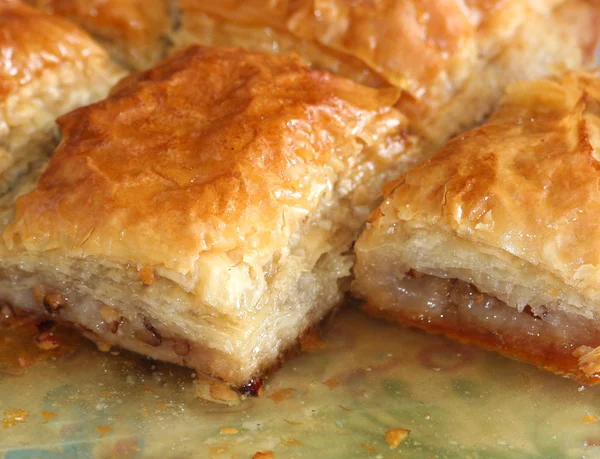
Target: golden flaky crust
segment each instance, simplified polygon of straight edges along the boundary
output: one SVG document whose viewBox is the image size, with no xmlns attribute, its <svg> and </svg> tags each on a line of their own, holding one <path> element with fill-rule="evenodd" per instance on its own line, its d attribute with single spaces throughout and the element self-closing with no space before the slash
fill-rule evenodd
<svg viewBox="0 0 600 459">
<path fill-rule="evenodd" d="M 66 63 L 74 63 L 89 58 L 94 55 L 104 57 L 104 51 L 90 39 L 86 33 L 70 22 L 61 18 L 49 15 L 23 4 L 16 0 L 0 0 L 0 55 L 2 59 L 0 63 L 0 98 L 4 98 L 39 76 L 43 71 L 57 69 Z"/>
<path fill-rule="evenodd" d="M 437 143 L 478 121 L 491 110 L 505 85 L 517 79 L 544 76 L 552 72 L 555 65 L 576 66 L 581 63 L 579 49 L 573 38 L 562 29 L 560 18 L 550 13 L 562 0 L 471 0 L 466 2 L 453 0 L 387 0 L 376 2 L 365 0 L 277 1 L 249 0 L 181 0 L 182 28 L 173 35 L 176 46 L 196 40 L 206 44 L 236 44 L 273 52 L 296 51 L 318 68 L 324 68 L 373 86 L 392 85 L 404 90 L 398 106 L 412 119 L 415 128 Z M 528 27 L 529 33 L 543 38 L 531 45 L 521 36 Z M 470 100 L 473 96 L 468 88 L 481 85 L 479 100 L 474 105 Z M 576 21 L 584 29 L 593 28 L 577 14 Z M 466 106 L 457 118 L 452 112 L 457 110 L 454 104 Z M 486 85 L 472 80 L 478 75 L 490 81 Z M 564 53 L 556 49 L 557 41 L 565 49 Z M 509 59 L 504 55 L 511 49 Z"/>
<path fill-rule="evenodd" d="M 106 46 L 117 59 L 133 68 L 138 69 L 148 68 L 164 56 L 167 44 L 166 37 L 171 27 L 172 21 L 170 15 L 168 0 L 26 0 L 31 4 L 47 12 L 66 17 L 80 25 Z"/>
<path fill-rule="evenodd" d="M 373 226 L 394 219 L 408 222 L 412 225 L 430 225 L 450 231 L 462 238 L 502 250 L 543 269 L 595 297 L 600 297 L 600 226 L 596 223 L 600 209 L 600 79 L 591 74 L 570 74 L 560 79 L 518 83 L 509 87 L 500 109 L 482 126 L 453 139 L 432 159 L 410 171 L 386 187 L 387 199 L 374 216 Z"/>
<path fill-rule="evenodd" d="M 286 246 L 299 221 L 316 208 L 326 182 L 324 174 L 341 161 L 351 161 L 356 149 L 343 147 L 357 136 L 383 137 L 400 131 L 405 119 L 390 106 L 397 98 L 397 90 L 375 90 L 327 73 L 311 70 L 296 57 L 267 55 L 235 49 L 192 46 L 148 71 L 128 77 L 115 87 L 107 100 L 72 112 L 58 120 L 64 136 L 36 190 L 18 199 L 16 219 L 3 234 L 8 246 L 21 245 L 34 252 L 58 249 L 71 256 L 100 256 L 114 262 L 166 267 L 184 275 L 193 273 L 200 252 L 242 249 L 246 256 L 267 260 L 276 249 Z"/>
<path fill-rule="evenodd" d="M 554 0 L 531 2 L 520 0 L 472 0 L 465 5 L 461 2 L 442 0 L 429 1 L 415 0 L 386 0 L 379 2 L 364 1 L 352 2 L 347 0 L 317 1 L 304 0 L 292 2 L 285 0 L 266 2 L 262 0 L 181 0 L 181 8 L 184 15 L 189 12 L 204 13 L 248 26 L 270 27 L 288 32 L 301 39 L 317 42 L 325 47 L 357 59 L 378 74 L 386 81 L 407 91 L 416 98 L 435 89 L 445 81 L 455 84 L 455 77 L 462 74 L 466 63 L 474 59 L 478 51 L 474 38 L 478 32 L 485 45 L 503 33 L 508 33 L 523 20 L 523 11 L 534 5 L 542 9 L 548 9 L 558 1 Z"/>
<path fill-rule="evenodd" d="M 326 47 L 355 58 L 379 74 L 387 81 L 414 93 L 422 91 L 443 73 L 453 73 L 455 67 L 459 68 L 463 55 L 474 51 L 465 46 L 473 33 L 473 27 L 458 3 L 445 1 L 423 2 L 387 0 L 380 2 L 334 0 L 325 2 L 279 0 L 274 2 L 230 0 L 182 0 L 181 7 L 184 15 L 188 12 L 197 12 L 210 14 L 248 26 L 271 27 L 288 32 L 299 38 L 316 42 Z"/>
</svg>

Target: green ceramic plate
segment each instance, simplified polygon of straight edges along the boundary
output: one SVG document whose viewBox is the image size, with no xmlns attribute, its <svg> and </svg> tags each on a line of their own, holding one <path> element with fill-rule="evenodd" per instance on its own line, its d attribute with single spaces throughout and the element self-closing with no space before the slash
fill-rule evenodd
<svg viewBox="0 0 600 459">
<path fill-rule="evenodd" d="M 275 458 L 505 458 L 527 458 L 600 457 L 600 393 L 600 388 L 585 388 L 577 383 L 477 349 L 368 318 L 350 307 L 340 312 L 323 343 L 318 342 L 267 379 L 262 397 L 247 399 L 234 406 L 206 402 L 197 396 L 198 390 L 189 370 L 151 362 L 129 355 L 112 356 L 86 344 L 69 354 L 39 363 L 17 372 L 7 367 L 0 377 L 0 415 L 4 416 L 0 436 L 0 450 L 6 459 L 45 458 L 211 457 L 218 458 L 250 458 L 258 451 L 272 451 Z M 397 449 L 391 449 L 384 435 L 392 428 L 408 429 L 411 433 Z"/>
</svg>

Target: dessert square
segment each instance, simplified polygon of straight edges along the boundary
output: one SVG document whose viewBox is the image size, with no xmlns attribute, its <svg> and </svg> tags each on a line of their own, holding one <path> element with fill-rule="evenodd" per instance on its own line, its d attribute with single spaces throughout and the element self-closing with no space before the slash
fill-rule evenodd
<svg viewBox="0 0 600 459">
<path fill-rule="evenodd" d="M 600 381 L 600 270 L 600 227 L 596 221 L 600 208 L 600 77 L 590 73 L 570 73 L 559 78 L 517 83 L 509 87 L 499 109 L 481 126 L 452 139 L 432 158 L 386 185 L 384 203 L 371 215 L 369 224 L 357 242 L 354 293 L 365 301 L 364 309 L 375 315 L 482 346 L 588 382 Z"/>
<path fill-rule="evenodd" d="M 406 168 L 418 150 L 406 133 L 406 118 L 393 107 L 399 92 L 394 88 L 376 89 L 309 67 L 297 57 L 250 52 L 240 48 L 201 47 L 196 45 L 179 52 L 148 71 L 131 75 L 117 84 L 107 99 L 72 112 L 58 119 L 63 138 L 35 189 L 17 199 L 15 216 L 4 230 L 0 254 L 0 300 L 31 313 L 48 315 L 56 320 L 74 323 L 99 343 L 116 345 L 151 357 L 188 366 L 241 387 L 273 367 L 300 336 L 335 309 L 348 289 L 353 256 L 352 245 L 382 183 Z"/>
</svg>

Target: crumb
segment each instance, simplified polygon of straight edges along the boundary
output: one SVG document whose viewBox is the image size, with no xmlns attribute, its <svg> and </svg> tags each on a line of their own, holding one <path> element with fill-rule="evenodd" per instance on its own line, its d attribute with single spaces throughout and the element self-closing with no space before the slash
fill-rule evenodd
<svg viewBox="0 0 600 459">
<path fill-rule="evenodd" d="M 141 281 L 144 285 L 152 285 L 155 281 L 155 275 L 154 270 L 152 266 L 143 266 L 142 268 L 138 270 L 138 275 Z"/>
<path fill-rule="evenodd" d="M 572 354 L 573 356 L 577 358 L 581 357 L 590 352 L 594 350 L 595 349 L 589 346 L 582 345 L 577 348 Z"/>
<path fill-rule="evenodd" d="M 297 440 L 292 438 L 291 438 L 283 441 L 282 440 L 282 444 L 287 445 L 289 445 L 302 446 L 303 444 Z"/>
<path fill-rule="evenodd" d="M 391 450 L 397 448 L 406 438 L 410 432 L 410 430 L 398 428 L 394 428 L 387 431 L 385 435 L 386 440 L 390 446 Z"/>
<path fill-rule="evenodd" d="M 111 427 L 105 426 L 96 426 L 95 429 L 96 430 L 100 433 L 100 437 L 98 438 L 103 438 L 105 434 L 106 434 L 112 431 L 113 430 Z"/>
<path fill-rule="evenodd" d="M 239 430 L 235 428 L 229 427 L 222 427 L 221 429 L 220 427 L 219 433 L 222 435 L 233 435 L 239 433 Z"/>
<path fill-rule="evenodd" d="M 37 347 L 41 350 L 47 351 L 56 349 L 59 347 L 59 343 L 51 336 L 41 336 L 46 334 L 43 334 L 39 336 L 41 337 L 36 338 L 36 343 Z"/>
<path fill-rule="evenodd" d="M 24 410 L 15 408 L 10 408 L 4 411 L 3 429 L 6 429 L 25 422 L 28 416 L 28 412 Z"/>
<path fill-rule="evenodd" d="M 289 399 L 292 394 L 296 391 L 292 388 L 286 388 L 277 391 L 268 396 L 275 404 L 279 403 L 282 401 Z"/>
<path fill-rule="evenodd" d="M 299 422 L 296 422 L 288 420 L 284 418 L 283 417 L 283 421 L 291 425 L 300 425 L 303 423 Z"/>
<path fill-rule="evenodd" d="M 112 346 L 111 345 L 110 343 L 102 341 L 98 341 L 97 340 L 96 345 L 99 351 L 104 352 L 108 352 L 110 351 Z"/>
<path fill-rule="evenodd" d="M 52 412 L 41 412 L 40 414 L 45 420 L 43 424 L 47 424 L 51 419 L 57 416 L 57 414 Z"/>
<path fill-rule="evenodd" d="M 580 346 L 573 352 L 573 356 L 578 358 L 578 363 L 579 369 L 589 376 L 600 373 L 600 347 L 595 348 L 595 349 L 588 346 Z"/>
<path fill-rule="evenodd" d="M 229 402 L 235 402 L 239 400 L 238 394 L 226 384 L 220 381 L 214 381 L 210 386 L 210 392 L 211 396 L 218 400 Z"/>
<path fill-rule="evenodd" d="M 340 380 L 336 378 L 331 378 L 323 382 L 323 384 L 329 387 L 331 390 L 337 387 L 341 384 Z"/>
<path fill-rule="evenodd" d="M 215 380 L 201 376 L 195 382 L 195 389 L 196 396 L 205 400 L 228 405 L 236 405 L 240 403 L 240 398 L 237 392 L 220 380 Z"/>
<path fill-rule="evenodd" d="M 366 443 L 362 444 L 361 443 L 361 447 L 366 450 L 372 453 L 375 453 L 376 451 L 372 446 Z"/>
<path fill-rule="evenodd" d="M 274 457 L 274 455 L 272 451 L 266 451 L 262 452 L 256 452 L 252 457 L 252 459 L 273 459 Z"/>
</svg>

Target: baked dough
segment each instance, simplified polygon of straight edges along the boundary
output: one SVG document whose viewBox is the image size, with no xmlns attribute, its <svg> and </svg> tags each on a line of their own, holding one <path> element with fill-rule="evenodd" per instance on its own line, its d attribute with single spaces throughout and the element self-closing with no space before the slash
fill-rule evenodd
<svg viewBox="0 0 600 459">
<path fill-rule="evenodd" d="M 0 55 L 2 59 L 0 67 L 0 195 L 9 191 L 34 163 L 51 152 L 57 142 L 58 131 L 55 125 L 55 118 L 79 106 L 96 100 L 106 95 L 109 89 L 124 73 L 86 33 L 64 19 L 46 14 L 14 0 L 1 0 L 0 5 Z"/>
<path fill-rule="evenodd" d="M 172 38 L 177 47 L 193 43 L 238 45 L 268 52 L 297 52 L 315 66 L 340 73 L 362 83 L 377 87 L 390 84 L 404 90 L 398 106 L 408 114 L 416 129 L 436 144 L 443 142 L 447 137 L 482 119 L 500 97 L 505 84 L 519 79 L 540 77 L 552 73 L 557 65 L 575 67 L 581 64 L 581 52 L 574 38 L 563 29 L 561 16 L 551 13 L 560 0 L 473 0 L 466 2 L 455 0 L 393 0 L 373 1 L 323 0 L 275 1 L 253 0 L 180 0 L 181 25 Z M 576 17 L 582 29 L 596 29 L 595 25 Z"/>
<path fill-rule="evenodd" d="M 576 37 L 583 51 L 585 63 L 597 64 L 600 51 L 600 26 L 600 2 L 597 0 L 569 0 L 559 6 L 555 12 L 555 16 L 560 19 L 560 23 L 565 29 L 567 34 Z"/>
<path fill-rule="evenodd" d="M 123 64 L 132 69 L 145 69 L 150 67 L 165 56 L 168 44 L 168 34 L 173 24 L 172 13 L 169 0 L 26 0 L 31 4 L 48 12 L 66 17 L 80 25 L 110 51 L 111 55 Z"/>
<path fill-rule="evenodd" d="M 384 202 L 371 216 L 369 225 L 356 243 L 355 294 L 365 299 L 367 311 L 404 323 L 482 345 L 546 368 L 597 383 L 600 369 L 600 299 L 600 161 L 600 77 L 586 73 L 571 73 L 556 79 L 517 83 L 509 87 L 500 107 L 484 125 L 454 138 L 432 158 L 386 186 Z"/>
<path fill-rule="evenodd" d="M 398 96 L 398 90 L 368 88 L 338 76 L 308 68 L 298 57 L 247 52 L 243 49 L 191 46 L 148 71 L 126 77 L 112 90 L 110 98 L 59 118 L 63 139 L 36 188 L 16 201 L 16 216 L 3 233 L 6 248 L 0 250 L 0 298 L 30 312 L 46 314 L 84 326 L 98 341 L 111 343 L 152 357 L 186 365 L 240 387 L 276 363 L 284 351 L 342 300 L 353 260 L 351 246 L 383 182 L 405 168 L 415 149 L 405 134 L 407 120 L 393 106 Z"/>
</svg>

